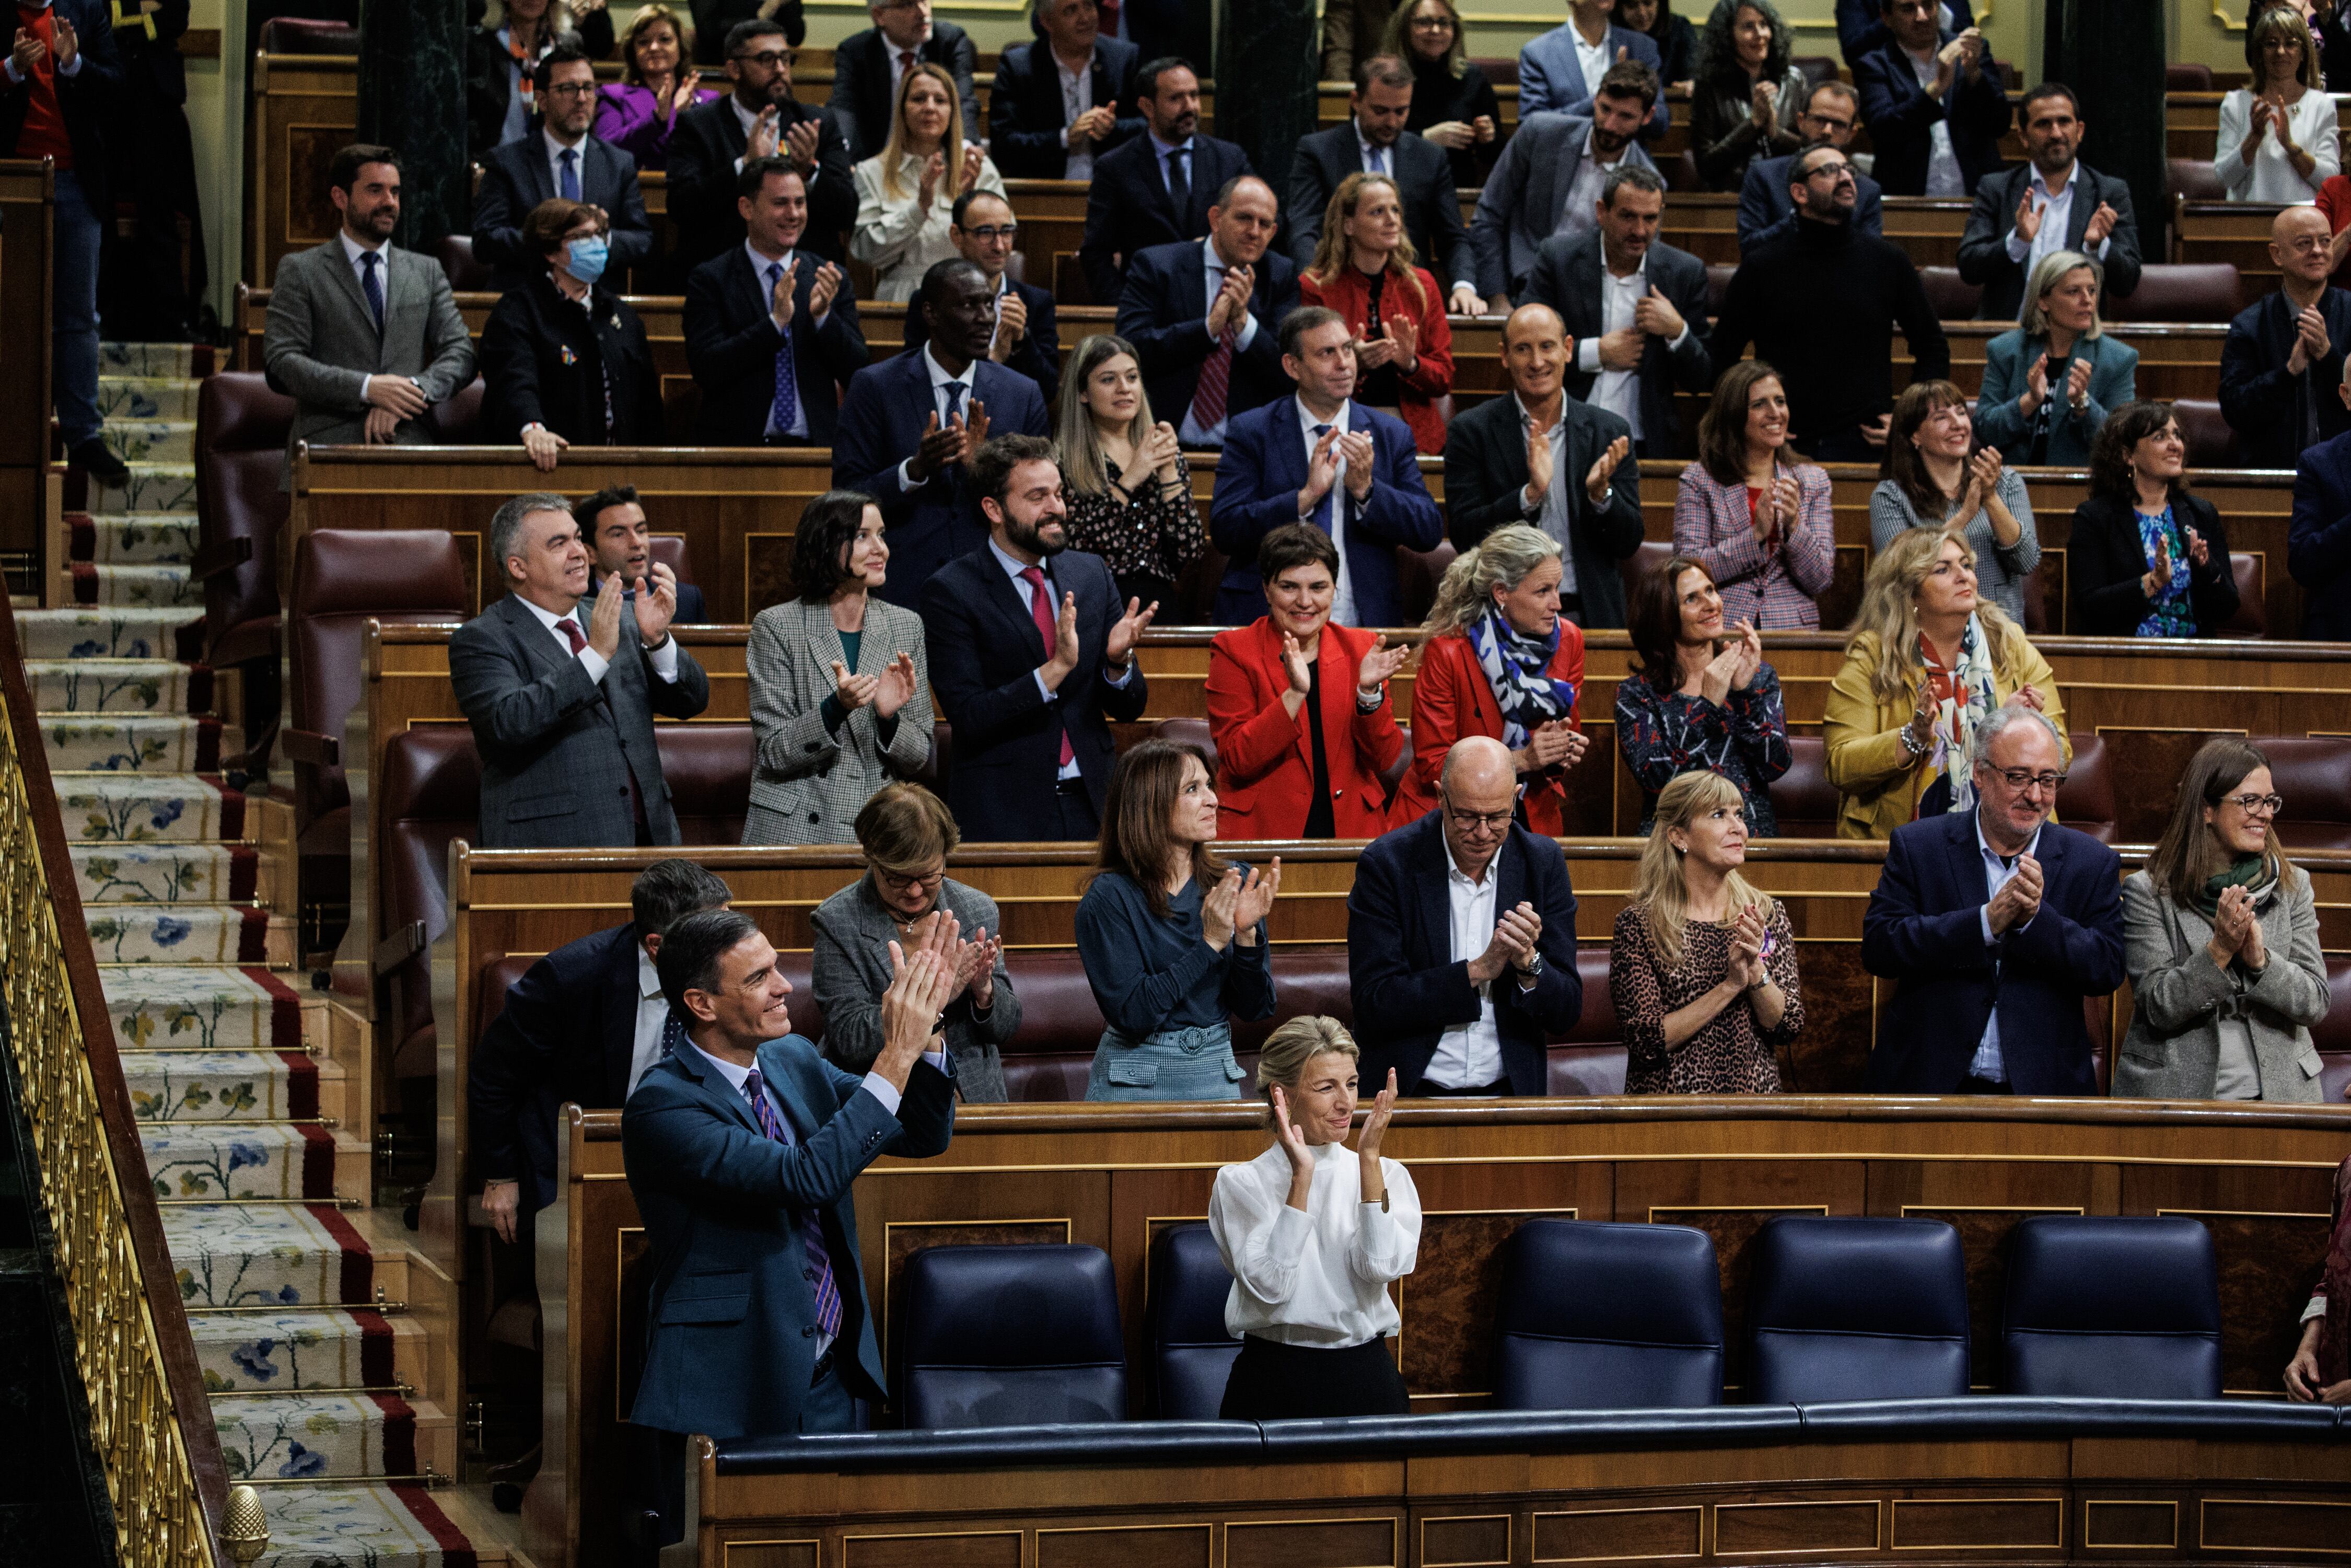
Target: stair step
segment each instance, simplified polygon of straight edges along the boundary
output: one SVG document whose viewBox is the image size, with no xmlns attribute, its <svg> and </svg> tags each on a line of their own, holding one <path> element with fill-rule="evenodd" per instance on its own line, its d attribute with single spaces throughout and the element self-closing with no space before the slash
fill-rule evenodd
<svg viewBox="0 0 2351 1568">
<path fill-rule="evenodd" d="M 187 967 L 161 964 L 103 968 L 99 972 L 120 1050 L 126 1055 L 162 1047 L 198 1047 L 212 1051 L 272 1052 L 298 1051 L 303 1042 L 300 993 L 264 968 Z"/>
<path fill-rule="evenodd" d="M 178 373 L 161 375 L 101 373 L 99 383 L 98 408 L 103 420 L 195 420 L 201 382 Z"/>
<path fill-rule="evenodd" d="M 160 660 L 195 656 L 194 633 L 201 631 L 201 615 L 183 609 L 116 607 L 106 609 L 57 609 L 17 612 L 16 622 L 24 656 L 29 660 L 110 659 Z"/>
<path fill-rule="evenodd" d="M 318 1568 L 319 1563 L 348 1563 L 375 1568 L 472 1568 L 505 1559 L 493 1549 L 477 1550 L 423 1488 L 410 1486 L 350 1487 L 298 1486 L 260 1489 L 271 1535 L 269 1550 L 256 1561 L 256 1568 Z"/>
<path fill-rule="evenodd" d="M 113 376 L 186 379 L 210 372 L 214 357 L 209 347 L 185 343 L 162 342 L 106 341 L 100 344 L 99 367 L 101 378 Z"/>
<path fill-rule="evenodd" d="M 92 512 L 165 512 L 194 515 L 197 507 L 192 424 L 188 426 L 188 448 L 183 455 L 173 457 L 122 455 L 131 470 L 127 482 L 119 487 L 91 480 L 88 506 Z M 104 432 L 110 445 L 119 448 L 115 427 L 108 426 Z"/>
<path fill-rule="evenodd" d="M 134 607 L 188 607 L 201 610 L 204 603 L 204 585 L 193 578 L 189 566 L 167 563 L 111 565 L 76 561 L 68 564 L 75 602 L 89 605 Z"/>
<path fill-rule="evenodd" d="M 271 1314 L 198 1314 L 188 1319 L 204 1385 L 209 1392 L 378 1387 L 416 1384 L 423 1375 L 428 1333 L 419 1320 L 363 1310 L 289 1310 Z"/>
<path fill-rule="evenodd" d="M 191 563 L 199 544 L 197 518 L 190 512 L 120 512 L 96 515 L 78 513 L 67 516 L 68 559 L 102 564 Z"/>
<path fill-rule="evenodd" d="M 221 964 L 285 966 L 292 962 L 294 932 L 290 921 L 272 917 L 266 910 L 201 905 L 165 911 L 118 906 L 91 914 L 88 923 L 98 964 L 161 965 Z"/>
<path fill-rule="evenodd" d="M 209 670 L 179 663 L 148 660 L 112 661 L 54 660 L 26 662 L 25 671 L 37 711 L 47 713 L 182 713 L 210 708 L 211 684 Z M 202 686 L 201 701 L 193 687 Z"/>
<path fill-rule="evenodd" d="M 244 841 L 249 821 L 243 793 L 226 789 L 218 779 L 188 774 L 153 776 L 102 773 L 57 775 L 55 780 L 62 820 L 68 835 L 83 841 L 142 842 L 226 840 Z"/>
<path fill-rule="evenodd" d="M 216 770 L 221 754 L 222 726 L 216 718 L 174 715 L 41 716 L 39 726 L 51 768 L 55 771 L 137 771 L 150 773 L 201 773 Z"/>
<path fill-rule="evenodd" d="M 201 1123 L 140 1123 L 140 1135 L 157 1198 L 210 1203 L 296 1199 L 322 1200 L 364 1193 L 368 1171 L 369 1147 L 347 1133 L 309 1125 L 209 1126 Z M 337 1178 L 345 1164 L 356 1166 L 356 1180 L 339 1186 Z"/>
<path fill-rule="evenodd" d="M 110 418 L 101 425 L 100 435 L 108 448 L 126 463 L 162 465 L 193 465 L 194 455 L 195 422 L 192 419 L 127 419 Z"/>
<path fill-rule="evenodd" d="M 207 1322 L 215 1318 L 243 1322 L 256 1321 L 255 1308 L 371 1307 L 377 1284 L 383 1285 L 389 1300 L 404 1300 L 405 1270 L 392 1276 L 344 1214 L 327 1206 L 272 1205 L 165 1206 L 160 1212 L 183 1302 L 192 1312 L 191 1322 Z"/>
<path fill-rule="evenodd" d="M 262 861 L 253 847 L 194 843 L 122 845 L 74 845 L 69 852 L 74 862 L 83 900 L 88 904 L 136 904 L 177 905 L 246 902 L 255 899 Z"/>
<path fill-rule="evenodd" d="M 318 1070 L 312 1060 L 301 1054 L 258 1051 L 192 1052 L 125 1051 L 120 1061 L 134 1114 L 144 1124 L 267 1121 L 319 1116 Z"/>
<path fill-rule="evenodd" d="M 428 1403 L 413 1404 L 395 1395 L 329 1395 L 299 1392 L 215 1401 L 212 1408 L 231 1482 L 419 1475 L 427 1461 L 445 1476 L 455 1453 L 434 1453 L 434 1448 L 450 1448 L 455 1427 L 446 1415 Z"/>
</svg>

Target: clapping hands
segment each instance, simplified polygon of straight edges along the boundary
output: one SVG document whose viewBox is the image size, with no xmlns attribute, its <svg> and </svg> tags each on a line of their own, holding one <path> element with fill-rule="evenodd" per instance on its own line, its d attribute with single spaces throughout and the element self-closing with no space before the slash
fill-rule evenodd
<svg viewBox="0 0 2351 1568">
<path fill-rule="evenodd" d="M 1768 942 L 1768 932 L 1761 907 L 1751 903 L 1741 907 L 1733 922 L 1730 950 L 1726 964 L 1726 983 L 1743 994 L 1770 980 L 1764 956 Z"/>
<path fill-rule="evenodd" d="M 1279 857 L 1274 858 L 1266 871 L 1230 865 L 1216 885 L 1207 892 L 1202 902 L 1203 936 L 1212 949 L 1221 952 L 1229 944 L 1238 941 L 1243 946 L 1255 946 L 1257 925 L 1267 917 L 1279 888 L 1280 873 Z"/>
<path fill-rule="evenodd" d="M 1366 652 L 1359 666 L 1357 689 L 1367 696 L 1376 693 L 1409 659 L 1413 649 L 1407 644 L 1388 645 L 1382 632 L 1376 635 L 1373 647 Z"/>
<path fill-rule="evenodd" d="M 2224 888 L 2220 897 L 2208 949 L 2216 965 L 2226 969 L 2231 959 L 2241 959 L 2248 970 L 2258 971 L 2266 967 L 2266 952 L 2257 912 L 2251 893 L 2241 885 Z"/>
</svg>

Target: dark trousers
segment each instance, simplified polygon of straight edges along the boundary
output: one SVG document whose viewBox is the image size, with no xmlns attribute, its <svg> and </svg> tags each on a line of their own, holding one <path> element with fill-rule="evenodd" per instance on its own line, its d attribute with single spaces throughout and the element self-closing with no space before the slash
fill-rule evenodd
<svg viewBox="0 0 2351 1568">
<path fill-rule="evenodd" d="M 683 1541 L 684 1529 L 685 1435 L 632 1425 L 628 1427 L 635 1486 L 622 1536 L 632 1544 L 632 1562 L 652 1568 L 662 1547 Z M 799 1413 L 799 1433 L 855 1432 L 862 1428 L 862 1411 L 833 1367 L 814 1382 Z"/>
<path fill-rule="evenodd" d="M 1231 1369 L 1219 1416 L 1228 1420 L 1311 1419 L 1356 1416 L 1403 1416 L 1411 1414 L 1405 1387 L 1384 1338 L 1341 1349 L 1296 1346 L 1248 1334 Z"/>
<path fill-rule="evenodd" d="M 1062 841 L 1094 841 L 1100 837 L 1100 821 L 1081 779 L 1072 779 L 1056 787 L 1060 819 L 1059 839 Z"/>
</svg>

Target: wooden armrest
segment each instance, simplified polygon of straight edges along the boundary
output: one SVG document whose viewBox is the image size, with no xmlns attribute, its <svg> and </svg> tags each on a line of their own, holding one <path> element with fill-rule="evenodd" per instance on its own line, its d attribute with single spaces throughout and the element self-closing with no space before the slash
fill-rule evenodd
<svg viewBox="0 0 2351 1568">
<path fill-rule="evenodd" d="M 340 766 L 340 740 L 316 732 L 287 727 L 279 731 L 278 743 L 289 761 L 301 765 L 324 768 Z"/>
<path fill-rule="evenodd" d="M 377 944 L 373 956 L 374 971 L 379 976 L 387 974 L 428 946 L 425 923 L 419 920 L 406 923 L 396 927 Z"/>
<path fill-rule="evenodd" d="M 253 559 L 253 540 L 247 536 L 220 541 L 200 549 L 193 558 L 191 568 L 192 577 L 201 581 L 232 570 Z"/>
</svg>

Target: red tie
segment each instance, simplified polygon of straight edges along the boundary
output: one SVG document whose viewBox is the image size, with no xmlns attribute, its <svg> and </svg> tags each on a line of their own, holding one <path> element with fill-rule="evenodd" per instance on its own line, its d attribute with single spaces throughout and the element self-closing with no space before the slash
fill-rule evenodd
<svg viewBox="0 0 2351 1568">
<path fill-rule="evenodd" d="M 903 87 L 904 77 L 914 68 L 916 57 L 914 50 L 901 50 L 898 56 L 901 83 Z"/>
<path fill-rule="evenodd" d="M 571 652 L 575 656 L 587 648 L 588 642 L 576 618 L 568 616 L 560 620 L 558 624 L 566 635 Z"/>
<path fill-rule="evenodd" d="M 1045 655 L 1049 662 L 1055 654 L 1057 643 L 1057 621 L 1040 567 L 1030 566 L 1019 574 L 1031 589 L 1030 600 L 1033 618 L 1042 638 Z M 1064 725 L 1058 765 L 1066 768 L 1073 760 L 1073 750 Z"/>
<path fill-rule="evenodd" d="M 1215 348 L 1203 363 L 1190 413 L 1198 428 L 1204 432 L 1212 431 L 1226 419 L 1230 369 L 1238 327 L 1230 324 L 1218 338 Z"/>
</svg>

